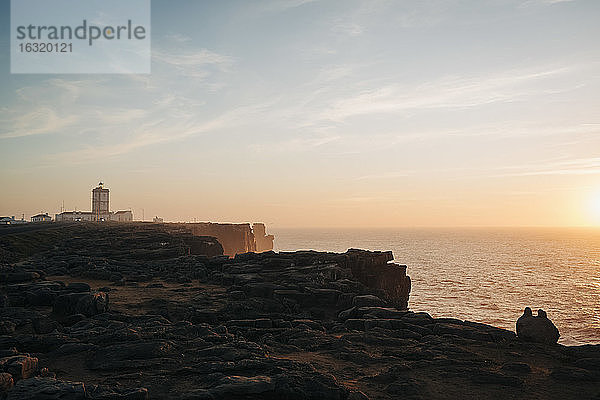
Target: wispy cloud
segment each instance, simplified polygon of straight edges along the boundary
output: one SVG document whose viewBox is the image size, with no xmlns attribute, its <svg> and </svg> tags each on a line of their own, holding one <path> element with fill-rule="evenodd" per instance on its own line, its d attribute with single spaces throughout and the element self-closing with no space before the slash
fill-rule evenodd
<svg viewBox="0 0 600 400">
<path fill-rule="evenodd" d="M 30 86 L 23 87 L 16 90 L 16 104 L 10 107 L 6 107 L 0 110 L 0 119 L 2 128 L 0 128 L 0 139 L 8 139 L 36 135 L 59 133 L 75 126 L 80 118 L 68 106 L 76 104 L 83 90 L 84 92 L 90 83 L 82 80 L 70 82 L 62 79 L 49 79 L 42 84 L 34 87 Z M 93 79 L 91 85 L 95 86 L 99 81 Z"/>
<path fill-rule="evenodd" d="M 273 142 L 265 143 L 256 143 L 249 146 L 249 149 L 254 152 L 267 154 L 278 153 L 288 153 L 310 151 L 322 146 L 334 143 L 342 138 L 341 136 L 336 134 L 331 135 L 323 134 L 311 134 Z"/>
<path fill-rule="evenodd" d="M 534 94 L 539 94 L 540 90 L 527 87 L 526 85 L 575 71 L 574 67 L 563 67 L 532 71 L 511 71 L 499 74 L 479 77 L 449 77 L 434 82 L 430 82 L 415 86 L 398 85 L 392 84 L 366 90 L 355 96 L 339 100 L 335 102 L 321 113 L 321 118 L 336 121 L 342 121 L 349 117 L 368 114 L 395 113 L 409 110 L 443 108 L 462 108 L 475 107 L 493 103 L 518 101 Z"/>
<path fill-rule="evenodd" d="M 331 28 L 332 32 L 343 35 L 352 37 L 361 35 L 365 29 L 364 27 L 356 23 L 344 21 L 337 21 Z"/>
<path fill-rule="evenodd" d="M 471 137 L 488 136 L 499 138 L 515 138 L 536 137 L 561 136 L 574 143 L 579 142 L 582 135 L 594 135 L 597 139 L 600 134 L 600 124 L 588 123 L 565 125 L 551 125 L 527 124 L 506 122 L 485 126 L 478 126 L 456 130 L 446 131 L 430 132 L 429 135 L 434 137 L 440 135 Z"/>
<path fill-rule="evenodd" d="M 232 57 L 214 52 L 207 49 L 180 49 L 175 50 L 157 49 L 153 50 L 152 61 L 175 69 L 175 73 L 188 77 L 199 79 L 206 79 L 210 74 L 208 67 L 216 68 L 222 71 L 226 71 L 233 65 L 234 61 Z"/>
<path fill-rule="evenodd" d="M 48 79 L 34 86 L 26 86 L 16 90 L 14 104 L 0 109 L 0 141 L 34 135 L 55 134 L 75 135 L 93 130 L 99 135 L 118 142 L 126 139 L 128 134 L 114 134 L 125 131 L 129 134 L 134 129 L 160 118 L 171 122 L 169 126 L 177 126 L 181 121 L 188 122 L 203 104 L 193 92 L 195 85 L 202 84 L 204 89 L 214 93 L 222 84 L 214 77 L 209 84 L 204 80 L 216 70 L 223 75 L 234 64 L 234 58 L 205 49 L 189 49 L 178 52 L 156 48 L 152 58 L 159 65 L 160 73 L 146 77 L 135 75 L 107 78 Z M 122 147 L 115 143 L 115 149 L 106 149 L 113 153 L 123 153 L 136 148 L 140 145 L 123 143 Z M 163 140 L 147 134 L 136 143 L 148 145 Z M 171 85 L 175 88 L 181 86 L 181 90 L 164 90 Z M 179 84 L 182 77 L 188 78 L 183 86 Z"/>
<path fill-rule="evenodd" d="M 155 49 L 153 52 L 153 60 L 178 67 L 200 66 L 209 65 L 230 65 L 233 61 L 231 57 L 224 55 L 205 49 L 182 51 L 166 51 L 163 49 Z"/>
<path fill-rule="evenodd" d="M 550 5 L 554 4 L 572 2 L 577 1 L 575 0 L 528 0 L 524 2 L 521 4 L 525 6 L 530 5 L 537 5 L 535 4 L 542 5 Z"/>
<path fill-rule="evenodd" d="M 509 166 L 501 169 L 509 171 L 495 176 L 502 177 L 527 176 L 556 175 L 600 175 L 600 157 L 568 159 L 557 161 L 551 161 L 543 163 L 538 163 L 527 165 Z"/>
<path fill-rule="evenodd" d="M 526 0 L 524 1 L 517 6 L 520 8 L 528 8 L 542 6 L 550 6 L 562 3 L 573 3 L 577 0 Z"/>
<path fill-rule="evenodd" d="M 182 43 L 191 42 L 192 38 L 186 35 L 174 32 L 172 32 L 165 35 L 166 40 L 167 39 L 175 42 Z"/>
<path fill-rule="evenodd" d="M 192 113 L 181 112 L 174 118 L 170 118 L 163 108 L 170 102 L 157 103 L 155 108 L 149 109 L 139 121 L 139 125 L 130 132 L 124 139 L 105 145 L 90 146 L 48 156 L 47 158 L 53 160 L 69 160 L 69 163 L 79 163 L 93 161 L 99 158 L 123 155 L 148 146 L 184 140 L 184 139 L 225 129 L 230 129 L 244 123 L 246 118 L 255 114 L 258 106 L 241 106 L 225 112 L 213 118 L 204 118 L 196 116 Z"/>
<path fill-rule="evenodd" d="M 0 120 L 4 126 L 10 126 L 10 128 L 0 132 L 0 139 L 17 138 L 32 135 L 38 135 L 58 132 L 71 126 L 77 121 L 77 117 L 70 115 L 58 116 L 56 111 L 48 107 L 40 107 L 35 110 L 23 113 L 13 112 L 6 113 Z"/>
<path fill-rule="evenodd" d="M 402 178 L 408 177 L 414 174 L 414 171 L 405 171 L 401 172 L 387 172 L 379 174 L 375 174 L 363 175 L 355 178 L 355 180 L 360 181 L 365 181 L 380 180 L 380 179 L 384 180 Z"/>
<path fill-rule="evenodd" d="M 263 5 L 263 11 L 268 12 L 281 12 L 300 7 L 307 4 L 312 3 L 319 1 L 320 0 L 272 0 Z"/>
</svg>

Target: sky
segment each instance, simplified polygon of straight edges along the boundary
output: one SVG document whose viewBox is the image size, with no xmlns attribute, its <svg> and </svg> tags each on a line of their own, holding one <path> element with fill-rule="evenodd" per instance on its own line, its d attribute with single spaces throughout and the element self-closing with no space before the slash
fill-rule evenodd
<svg viewBox="0 0 600 400">
<path fill-rule="evenodd" d="M 132 209 L 136 219 L 160 216 L 166 221 L 261 222 L 277 227 L 519 226 L 600 226 L 600 3 L 596 0 L 378 0 L 152 1 L 152 74 L 35 74 L 10 74 L 10 16 L 8 0 L 0 0 L 0 215 L 30 216 L 39 212 L 59 213 L 63 202 L 67 210 L 90 210 L 90 191 L 101 180 L 111 191 L 111 210 Z"/>
</svg>

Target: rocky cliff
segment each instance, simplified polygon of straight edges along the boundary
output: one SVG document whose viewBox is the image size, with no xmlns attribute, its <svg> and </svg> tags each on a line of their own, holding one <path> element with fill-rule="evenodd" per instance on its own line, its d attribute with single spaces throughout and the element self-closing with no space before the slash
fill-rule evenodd
<svg viewBox="0 0 600 400">
<path fill-rule="evenodd" d="M 568 347 L 522 341 L 512 332 L 487 325 L 449 318 L 434 318 L 426 313 L 406 310 L 410 282 L 405 267 L 391 263 L 392 253 L 351 250 L 343 254 L 315 252 L 247 253 L 233 257 L 214 255 L 211 237 L 195 251 L 187 240 L 189 233 L 155 227 L 134 229 L 77 225 L 62 228 L 49 239 L 39 232 L 37 238 L 45 244 L 26 260 L 0 265 L 0 398 L 14 399 L 312 399 L 317 400 L 511 398 L 559 399 L 598 399 L 600 395 L 600 346 Z M 16 237 L 2 237 L 1 243 L 30 243 Z"/>
<path fill-rule="evenodd" d="M 408 308 L 408 301 L 411 288 L 411 284 L 410 277 L 406 275 L 407 266 L 391 263 L 393 256 L 391 251 L 383 252 L 368 252 L 356 249 L 349 249 L 345 255 L 345 264 L 351 271 L 353 277 L 368 287 L 381 290 L 383 294 L 382 297 L 396 307 L 403 309 Z"/>
<path fill-rule="evenodd" d="M 165 224 L 166 225 L 175 225 L 186 229 L 194 235 L 201 236 L 210 236 L 214 237 L 220 242 L 223 247 L 225 255 L 233 256 L 244 253 L 251 252 L 262 252 L 272 250 L 274 237 L 266 234 L 265 224 L 257 223 L 251 225 L 247 223 L 237 224 L 203 222 L 205 223 Z"/>
</svg>

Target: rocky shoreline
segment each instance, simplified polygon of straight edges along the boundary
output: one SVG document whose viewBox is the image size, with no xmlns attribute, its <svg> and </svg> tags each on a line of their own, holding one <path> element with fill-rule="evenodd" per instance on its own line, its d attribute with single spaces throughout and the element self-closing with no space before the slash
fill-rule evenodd
<svg viewBox="0 0 600 400">
<path fill-rule="evenodd" d="M 521 340 L 513 332 L 482 324 L 448 318 L 436 318 L 409 310 L 410 281 L 404 266 L 391 263 L 392 253 L 351 250 L 343 254 L 314 252 L 239 254 L 233 258 L 225 256 L 218 240 L 165 226 L 145 224 L 71 224 L 30 232 L 0 233 L 0 398 L 13 399 L 390 399 L 508 399 L 600 399 L 600 347 L 534 343 Z"/>
</svg>

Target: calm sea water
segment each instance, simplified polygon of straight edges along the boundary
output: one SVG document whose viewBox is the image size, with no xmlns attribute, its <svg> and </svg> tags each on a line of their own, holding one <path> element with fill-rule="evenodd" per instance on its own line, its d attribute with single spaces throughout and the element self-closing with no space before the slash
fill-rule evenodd
<svg viewBox="0 0 600 400">
<path fill-rule="evenodd" d="M 562 344 L 569 345 L 600 343 L 600 229 L 569 228 L 565 229 L 536 228 L 458 229 L 416 229 L 380 229 L 376 230 L 356 229 L 333 230 L 319 229 L 271 229 L 275 236 L 275 251 L 290 251 L 304 249 L 343 252 L 352 247 L 373 250 L 392 250 L 396 262 L 407 265 L 412 284 L 409 306 L 413 311 L 425 311 L 436 317 L 452 317 L 485 323 L 515 331 L 515 320 L 521 315 L 525 306 L 544 309 L 560 330 Z"/>
</svg>

